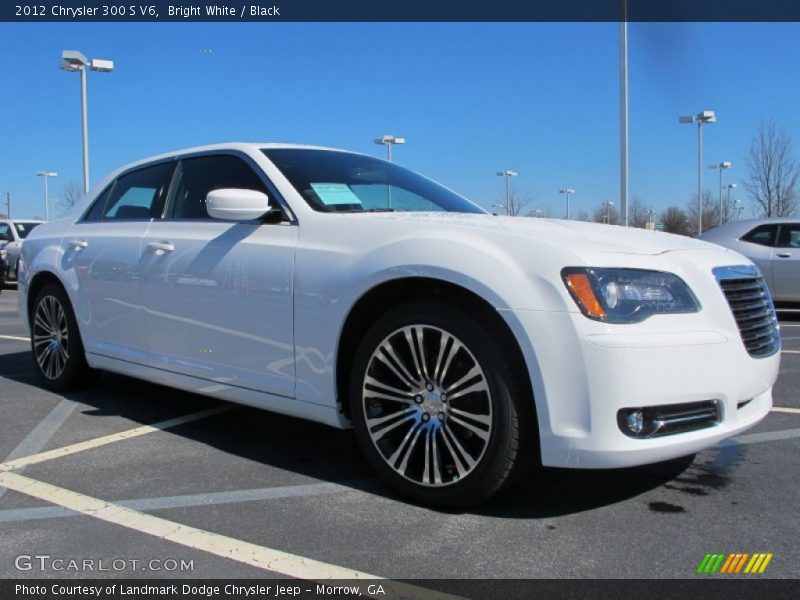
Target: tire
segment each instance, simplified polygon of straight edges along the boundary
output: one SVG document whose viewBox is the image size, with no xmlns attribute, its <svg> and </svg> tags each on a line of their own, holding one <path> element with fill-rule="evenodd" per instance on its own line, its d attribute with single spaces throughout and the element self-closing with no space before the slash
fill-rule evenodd
<svg viewBox="0 0 800 600">
<path fill-rule="evenodd" d="M 419 301 L 396 306 L 376 321 L 367 332 L 355 355 L 349 386 L 351 417 L 359 443 L 369 462 L 382 479 L 401 494 L 418 502 L 442 507 L 461 508 L 479 503 L 502 490 L 527 468 L 530 462 L 532 442 L 536 437 L 533 400 L 522 374 L 511 368 L 510 354 L 478 320 L 459 309 L 445 304 Z"/>
<path fill-rule="evenodd" d="M 86 362 L 84 350 L 77 323 L 67 294 L 59 284 L 49 283 L 42 288 L 35 300 L 30 317 L 31 345 L 35 367 L 47 388 L 54 391 L 63 391 L 77 389 L 89 383 L 96 373 Z"/>
</svg>

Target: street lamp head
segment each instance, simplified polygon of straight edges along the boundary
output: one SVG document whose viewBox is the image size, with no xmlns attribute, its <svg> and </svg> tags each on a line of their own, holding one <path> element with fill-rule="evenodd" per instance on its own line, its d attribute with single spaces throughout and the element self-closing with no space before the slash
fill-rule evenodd
<svg viewBox="0 0 800 600">
<path fill-rule="evenodd" d="M 38 176 L 47 177 L 55 177 L 59 174 L 57 172 L 47 171 L 39 171 L 35 174 Z"/>
<path fill-rule="evenodd" d="M 98 59 L 92 59 L 90 65 L 92 71 L 101 72 L 105 73 L 113 71 L 114 67 L 114 62 L 110 60 Z"/>
<path fill-rule="evenodd" d="M 732 164 L 730 161 L 723 161 L 719 166 L 720 169 L 727 169 L 731 168 Z"/>
<path fill-rule="evenodd" d="M 62 53 L 62 60 L 72 66 L 72 70 L 76 70 L 89 64 L 89 62 L 85 55 L 78 51 L 72 50 L 64 50 Z"/>
<path fill-rule="evenodd" d="M 575 189 L 571 188 L 566 188 L 559 190 L 559 193 L 566 194 L 573 194 L 575 193 Z"/>
<path fill-rule="evenodd" d="M 394 144 L 404 144 L 406 140 L 402 137 L 396 137 L 390 134 L 386 134 L 380 138 L 375 138 L 374 143 L 379 145 Z"/>
<path fill-rule="evenodd" d="M 71 72 L 78 71 L 81 67 L 62 59 L 59 63 L 59 68 L 66 71 Z"/>
<path fill-rule="evenodd" d="M 695 117 L 691 115 L 687 115 L 689 116 L 680 116 L 679 119 L 679 123 L 685 124 L 688 123 L 694 123 L 695 121 Z"/>
<path fill-rule="evenodd" d="M 727 185 L 727 188 L 731 190 L 737 188 L 737 184 L 735 183 L 731 183 Z"/>
<path fill-rule="evenodd" d="M 497 176 L 510 177 L 516 176 L 519 174 L 515 171 L 511 170 L 503 170 L 505 171 L 497 172 Z"/>
<path fill-rule="evenodd" d="M 697 121 L 704 123 L 716 123 L 716 116 L 714 111 L 709 110 L 705 110 L 697 115 Z"/>
</svg>

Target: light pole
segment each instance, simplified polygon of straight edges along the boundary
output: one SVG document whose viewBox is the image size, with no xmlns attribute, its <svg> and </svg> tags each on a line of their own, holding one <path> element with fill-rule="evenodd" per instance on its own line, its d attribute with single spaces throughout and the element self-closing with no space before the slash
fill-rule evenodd
<svg viewBox="0 0 800 600">
<path fill-rule="evenodd" d="M 735 199 L 734 202 L 734 206 L 735 218 L 737 221 L 740 220 L 741 210 L 742 212 L 743 208 L 741 201 L 739 199 Z"/>
<path fill-rule="evenodd" d="M 648 212 L 648 229 L 653 230 L 655 229 L 654 217 L 654 213 L 655 213 L 654 209 L 650 208 Z"/>
<path fill-rule="evenodd" d="M 84 193 L 89 193 L 89 160 L 88 137 L 87 98 L 86 83 L 86 68 L 89 67 L 92 71 L 101 72 L 111 72 L 115 66 L 112 60 L 93 59 L 89 61 L 81 52 L 73 50 L 63 50 L 59 67 L 63 70 L 71 72 L 80 71 L 82 118 L 83 159 Z"/>
<path fill-rule="evenodd" d="M 566 198 L 566 219 L 569 220 L 570 218 L 570 195 L 574 194 L 576 190 L 572 188 L 564 188 L 559 190 L 559 194 L 564 194 Z"/>
<path fill-rule="evenodd" d="M 608 201 L 607 200 L 604 204 L 606 207 L 606 224 L 610 224 L 610 210 L 611 208 L 614 204 L 614 202 Z"/>
<path fill-rule="evenodd" d="M 731 183 L 726 186 L 727 194 L 726 206 L 729 210 L 731 206 L 731 201 L 730 197 L 731 191 L 732 190 L 737 188 L 737 184 L 735 183 Z"/>
<path fill-rule="evenodd" d="M 719 172 L 719 225 L 723 224 L 723 210 L 722 191 L 723 187 L 722 183 L 723 171 L 732 167 L 731 161 L 724 161 L 718 164 L 712 164 L 708 165 L 708 168 L 713 170 L 718 168 Z"/>
<path fill-rule="evenodd" d="M 387 160 L 392 163 L 392 146 L 395 145 L 404 144 L 406 140 L 402 137 L 397 137 L 390 134 L 386 134 L 380 138 L 376 138 L 374 141 L 375 144 L 381 145 L 385 145 L 387 148 Z"/>
<path fill-rule="evenodd" d="M 494 208 L 498 210 L 503 211 L 505 210 L 505 208 L 502 204 L 496 203 L 491 205 L 491 208 Z"/>
<path fill-rule="evenodd" d="M 698 173 L 698 187 L 697 191 L 698 197 L 698 237 L 702 232 L 702 220 L 703 210 L 702 187 L 703 140 L 702 131 L 702 125 L 716 122 L 715 112 L 710 110 L 700 112 L 696 115 L 682 116 L 679 117 L 679 123 L 684 124 L 697 123 L 698 129 L 698 161 L 697 165 Z"/>
<path fill-rule="evenodd" d="M 622 18 L 620 24 L 620 152 L 621 174 L 621 202 L 622 224 L 627 227 L 629 223 L 628 214 L 628 166 L 629 161 L 628 148 L 628 65 L 627 34 L 627 0 L 622 0 Z"/>
<path fill-rule="evenodd" d="M 57 172 L 49 171 L 38 171 L 35 175 L 42 177 L 44 181 L 44 196 L 45 216 L 45 220 L 50 221 L 49 208 L 48 183 L 49 177 L 55 177 L 59 174 Z"/>
<path fill-rule="evenodd" d="M 510 186 L 509 178 L 513 177 L 518 175 L 517 171 L 509 170 L 508 169 L 500 172 L 496 172 L 497 176 L 501 176 L 504 178 L 505 188 L 505 206 L 506 214 L 510 216 L 514 216 L 512 213 L 511 201 Z"/>
</svg>

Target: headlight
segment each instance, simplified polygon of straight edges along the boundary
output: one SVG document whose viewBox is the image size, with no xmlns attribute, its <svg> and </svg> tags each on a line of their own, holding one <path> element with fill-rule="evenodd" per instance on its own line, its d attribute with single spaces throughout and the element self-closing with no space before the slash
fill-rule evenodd
<svg viewBox="0 0 800 600">
<path fill-rule="evenodd" d="M 4 250 L 0 249 L 0 260 L 5 260 L 7 257 L 7 252 Z"/>
<path fill-rule="evenodd" d="M 615 268 L 591 268 L 569 267 L 562 270 L 562 277 L 569 292 L 585 316 L 595 320 L 612 323 L 633 323 L 640 322 L 655 314 L 668 314 L 697 312 L 700 308 L 699 302 L 684 281 L 678 276 L 665 272 L 635 269 Z"/>
</svg>

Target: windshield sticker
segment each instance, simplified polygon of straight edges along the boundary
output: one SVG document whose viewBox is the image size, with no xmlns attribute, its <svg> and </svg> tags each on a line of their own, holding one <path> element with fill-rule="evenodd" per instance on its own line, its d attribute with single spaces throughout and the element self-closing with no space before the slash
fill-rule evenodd
<svg viewBox="0 0 800 600">
<path fill-rule="evenodd" d="M 361 206 L 362 204 L 359 198 L 355 195 L 347 184 L 335 183 L 311 183 L 310 185 L 321 201 L 325 206 L 338 205 L 354 205 Z"/>
</svg>

